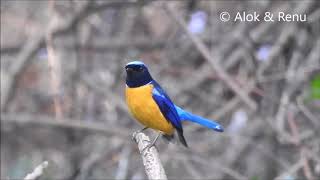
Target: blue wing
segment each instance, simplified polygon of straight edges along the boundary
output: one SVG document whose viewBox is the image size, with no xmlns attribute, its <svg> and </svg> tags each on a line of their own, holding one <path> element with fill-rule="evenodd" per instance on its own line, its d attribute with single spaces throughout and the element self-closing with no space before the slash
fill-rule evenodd
<svg viewBox="0 0 320 180">
<path fill-rule="evenodd" d="M 177 131 L 180 142 L 186 147 L 188 147 L 187 143 L 183 135 L 183 129 L 181 123 L 180 118 L 174 104 L 165 92 L 156 81 L 153 80 L 152 83 L 154 85 L 153 92 L 152 91 L 153 98 L 157 104 L 161 112 L 165 117 L 168 121 L 170 121 Z"/>
<path fill-rule="evenodd" d="M 176 129 L 181 130 L 182 130 L 182 127 L 180 119 L 176 109 L 173 103 L 166 93 L 165 92 L 156 81 L 153 81 L 152 84 L 154 85 L 153 92 L 153 98 L 159 107 L 162 113 L 168 121 L 172 122 L 171 123 Z"/>
<path fill-rule="evenodd" d="M 206 127 L 210 129 L 212 129 L 219 132 L 223 132 L 224 130 L 222 126 L 218 123 L 214 121 L 209 120 L 202 117 L 198 116 L 186 111 L 179 107 L 175 105 L 175 107 L 182 122 L 184 120 L 194 122 Z"/>
</svg>

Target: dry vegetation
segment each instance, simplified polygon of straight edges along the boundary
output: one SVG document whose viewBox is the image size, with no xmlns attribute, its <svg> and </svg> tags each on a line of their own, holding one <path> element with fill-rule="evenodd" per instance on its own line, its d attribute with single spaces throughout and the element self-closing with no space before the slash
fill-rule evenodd
<svg viewBox="0 0 320 180">
<path fill-rule="evenodd" d="M 146 179 L 145 173 L 137 146 L 131 139 L 131 134 L 142 127 L 129 116 L 124 99 L 124 65 L 132 59 L 141 59 L 148 65 L 154 78 L 159 82 L 177 104 L 195 113 L 218 121 L 226 128 L 225 133 L 215 133 L 193 124 L 184 124 L 185 136 L 190 146 L 189 150 L 175 144 L 167 144 L 161 139 L 157 144 L 160 158 L 169 179 L 250 179 L 254 180 L 273 179 L 315 179 L 320 176 L 320 144 L 319 137 L 320 119 L 319 81 L 320 63 L 320 4 L 318 0 L 298 1 L 197 1 L 193 0 L 177 1 L 89 1 L 1 1 L 1 179 L 22 179 L 44 160 L 50 164 L 44 171 L 43 179 Z M 279 12 L 307 14 L 308 22 L 221 22 L 218 14 L 223 11 L 229 11 L 232 17 L 237 11 Z M 195 28 L 191 26 L 192 20 L 199 21 Z M 154 137 L 153 131 L 148 131 L 149 137 Z"/>
</svg>

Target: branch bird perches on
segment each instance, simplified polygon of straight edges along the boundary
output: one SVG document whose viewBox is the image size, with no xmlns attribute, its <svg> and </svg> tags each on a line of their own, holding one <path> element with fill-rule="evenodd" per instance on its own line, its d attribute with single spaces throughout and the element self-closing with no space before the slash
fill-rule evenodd
<svg viewBox="0 0 320 180">
<path fill-rule="evenodd" d="M 144 167 L 145 167 L 145 171 L 148 178 L 149 179 L 158 179 L 165 180 L 168 178 L 167 177 L 162 164 L 159 158 L 158 152 L 154 145 L 149 148 L 145 148 L 147 147 L 152 143 L 149 138 L 148 136 L 141 132 L 138 132 L 133 134 L 133 140 L 138 144 L 138 148 L 142 158 Z"/>
</svg>

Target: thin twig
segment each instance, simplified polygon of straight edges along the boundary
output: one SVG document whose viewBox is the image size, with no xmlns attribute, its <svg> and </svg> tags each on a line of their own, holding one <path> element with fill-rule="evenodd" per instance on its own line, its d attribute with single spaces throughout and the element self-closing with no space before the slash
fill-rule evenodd
<svg viewBox="0 0 320 180">
<path fill-rule="evenodd" d="M 319 118 L 318 118 L 314 115 L 312 113 L 304 104 L 302 101 L 302 96 L 298 96 L 297 99 L 297 105 L 300 110 L 307 118 L 308 119 L 310 120 L 315 127 L 320 127 L 320 123 Z"/>
<path fill-rule="evenodd" d="M 54 95 L 53 99 L 55 115 L 56 118 L 60 118 L 63 116 L 62 109 L 62 104 L 60 96 L 61 88 L 61 63 L 55 52 L 54 48 L 54 44 L 53 29 L 54 29 L 59 25 L 60 19 L 52 7 L 53 5 L 54 7 L 54 1 L 50 1 L 51 8 L 53 12 L 53 16 L 50 21 L 49 25 L 49 29 L 46 35 L 46 40 L 45 38 L 48 55 L 48 62 L 50 78 L 50 84 Z"/>
<path fill-rule="evenodd" d="M 305 145 L 301 145 L 301 142 L 298 137 L 299 135 L 299 131 L 298 126 L 295 120 L 294 115 L 292 112 L 288 112 L 288 120 L 289 126 L 291 133 L 292 136 L 294 140 L 294 142 L 297 147 L 300 151 L 300 159 L 302 160 L 303 164 L 303 171 L 305 176 L 308 180 L 312 180 L 313 178 L 313 177 L 306 153 L 307 152 L 307 148 Z"/>
<path fill-rule="evenodd" d="M 8 107 L 8 104 L 14 95 L 17 84 L 17 81 L 24 70 L 30 62 L 31 61 L 33 56 L 44 43 L 44 34 L 41 34 L 37 37 L 35 37 L 27 41 L 27 43 L 16 58 L 15 63 L 10 67 L 8 71 L 8 75 L 9 79 L 8 80 L 8 84 L 2 88 L 0 89 L 2 90 L 1 95 L 1 111 L 6 111 Z"/>
<path fill-rule="evenodd" d="M 297 163 L 293 164 L 287 171 L 283 172 L 278 176 L 273 179 L 277 180 L 281 180 L 283 179 L 287 176 L 293 174 L 299 170 L 303 165 L 304 161 L 303 163 L 303 159 L 300 159 Z"/>
</svg>

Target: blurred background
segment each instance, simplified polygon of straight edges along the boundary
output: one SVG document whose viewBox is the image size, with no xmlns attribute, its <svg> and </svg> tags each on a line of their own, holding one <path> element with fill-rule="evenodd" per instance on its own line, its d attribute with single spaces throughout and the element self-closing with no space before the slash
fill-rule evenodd
<svg viewBox="0 0 320 180">
<path fill-rule="evenodd" d="M 131 139 L 132 133 L 142 127 L 129 115 L 124 98 L 125 78 L 124 65 L 134 59 L 144 60 L 153 76 L 164 88 L 175 103 L 194 113 L 217 121 L 225 127 L 225 133 L 217 133 L 190 123 L 184 124 L 185 136 L 189 145 L 189 150 L 177 144 L 167 144 L 161 138 L 157 143 L 160 157 L 169 179 L 249 179 L 253 180 L 276 179 L 316 179 L 320 177 L 320 99 L 320 4 L 318 0 L 296 1 L 225 1 L 191 0 L 169 1 L 130 0 L 126 1 L 78 1 L 74 0 L 56 1 L 2 1 L 1 2 L 1 179 L 21 179 L 43 161 L 48 161 L 49 165 L 42 177 L 48 179 L 146 179 L 144 168 L 136 145 Z M 265 14 L 265 12 L 301 15 L 300 21 L 280 22 L 276 19 L 272 22 L 258 21 L 232 21 L 238 12 Z M 153 139 L 156 134 L 151 130 L 146 133 Z M 225 12 L 229 13 L 230 20 L 220 18 L 228 17 Z M 308 18 L 303 21 L 303 14 Z"/>
</svg>

